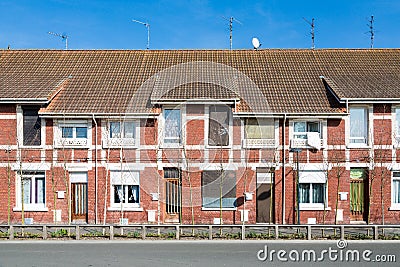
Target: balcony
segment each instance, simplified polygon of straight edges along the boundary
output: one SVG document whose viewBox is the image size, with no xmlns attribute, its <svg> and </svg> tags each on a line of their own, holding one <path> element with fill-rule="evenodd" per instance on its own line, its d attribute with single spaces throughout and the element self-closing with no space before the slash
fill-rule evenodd
<svg viewBox="0 0 400 267">
<path fill-rule="evenodd" d="M 108 139 L 103 141 L 103 148 L 119 148 L 123 147 L 128 148 L 136 148 L 136 139 L 132 138 L 110 138 Z"/>
<path fill-rule="evenodd" d="M 275 143 L 275 139 L 243 139 L 242 142 L 242 147 L 245 148 L 273 148 L 276 146 Z"/>
</svg>

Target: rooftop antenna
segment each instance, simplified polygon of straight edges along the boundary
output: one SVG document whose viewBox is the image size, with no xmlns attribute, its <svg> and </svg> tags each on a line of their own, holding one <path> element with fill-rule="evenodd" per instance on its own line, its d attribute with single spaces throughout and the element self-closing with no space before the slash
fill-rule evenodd
<svg viewBox="0 0 400 267">
<path fill-rule="evenodd" d="M 306 19 L 303 16 L 303 18 L 311 27 L 311 32 L 312 46 L 311 48 L 314 49 L 315 47 L 315 26 L 314 19 L 313 17 L 311 22 Z"/>
<path fill-rule="evenodd" d="M 132 21 L 143 25 L 147 28 L 147 48 L 145 49 L 149 49 L 150 45 L 150 24 L 146 22 L 142 22 L 137 20 L 132 19 Z"/>
<path fill-rule="evenodd" d="M 65 42 L 65 50 L 68 50 L 68 36 L 64 33 L 65 34 L 60 34 L 52 32 L 48 32 L 48 34 L 53 35 L 59 37 L 61 37 L 63 42 L 64 40 Z"/>
<path fill-rule="evenodd" d="M 369 20 L 369 24 L 366 25 L 368 26 L 370 30 L 366 33 L 369 33 L 370 35 L 370 48 L 372 49 L 374 45 L 374 30 L 373 25 L 374 21 L 374 17 L 375 16 L 371 15 L 371 19 Z"/>
<path fill-rule="evenodd" d="M 233 26 L 233 22 L 235 21 L 242 25 L 242 23 L 238 20 L 235 18 L 231 16 L 229 19 L 228 19 L 224 17 L 223 18 L 227 20 L 229 20 L 229 24 L 230 38 L 230 50 L 232 50 L 232 38 Z"/>
</svg>

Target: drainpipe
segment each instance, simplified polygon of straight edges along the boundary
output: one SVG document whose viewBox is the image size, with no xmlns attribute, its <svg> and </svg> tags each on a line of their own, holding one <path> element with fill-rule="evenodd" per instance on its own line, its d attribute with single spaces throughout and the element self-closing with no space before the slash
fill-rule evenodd
<svg viewBox="0 0 400 267">
<path fill-rule="evenodd" d="M 285 188 L 286 190 L 285 183 L 285 167 L 286 163 L 285 156 L 285 144 L 286 146 L 285 139 L 285 133 L 286 129 L 285 128 L 287 116 L 286 112 L 284 115 L 284 117 L 282 131 L 282 137 L 283 141 L 282 150 L 283 151 L 282 155 L 282 223 L 285 224 L 286 224 L 286 220 L 285 215 L 286 217 L 285 208 L 286 204 L 285 197 Z"/>
<path fill-rule="evenodd" d="M 97 122 L 94 116 L 94 114 L 92 114 L 92 118 L 95 125 L 95 224 L 98 224 L 98 195 L 97 197 L 98 191 L 98 183 L 97 166 L 97 147 L 98 139 L 97 135 L 98 131 L 98 127 Z"/>
</svg>

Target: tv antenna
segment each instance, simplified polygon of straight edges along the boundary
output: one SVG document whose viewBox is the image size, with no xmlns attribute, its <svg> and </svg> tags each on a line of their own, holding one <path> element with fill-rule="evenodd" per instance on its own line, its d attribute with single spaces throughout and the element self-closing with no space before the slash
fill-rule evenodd
<svg viewBox="0 0 400 267">
<path fill-rule="evenodd" d="M 311 27 L 311 32 L 312 46 L 311 48 L 314 49 L 315 47 L 315 26 L 314 19 L 313 17 L 311 22 L 306 19 L 303 16 L 303 18 Z"/>
<path fill-rule="evenodd" d="M 150 24 L 148 22 L 144 22 L 132 19 L 132 21 L 143 25 L 147 28 L 147 48 L 145 49 L 149 49 L 150 45 Z"/>
<path fill-rule="evenodd" d="M 374 21 L 374 17 L 372 14 L 370 21 L 369 19 L 369 24 L 366 25 L 368 26 L 370 30 L 366 33 L 369 33 L 370 35 L 370 48 L 372 49 L 374 45 L 374 30 L 373 25 Z"/>
<path fill-rule="evenodd" d="M 229 25 L 230 37 L 230 50 L 232 50 L 232 37 L 233 27 L 233 23 L 234 21 L 242 25 L 242 23 L 240 21 L 233 17 L 231 17 L 228 19 L 224 17 L 223 18 L 229 21 Z"/>
<path fill-rule="evenodd" d="M 62 38 L 62 41 L 65 41 L 65 50 L 68 50 L 68 37 L 65 33 L 61 34 L 56 33 L 52 32 L 48 32 L 48 34 L 56 36 Z"/>
</svg>

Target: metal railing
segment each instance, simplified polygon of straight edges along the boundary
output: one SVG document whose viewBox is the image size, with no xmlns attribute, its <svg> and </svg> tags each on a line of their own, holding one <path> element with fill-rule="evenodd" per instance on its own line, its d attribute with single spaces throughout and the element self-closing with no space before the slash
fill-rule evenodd
<svg viewBox="0 0 400 267">
<path fill-rule="evenodd" d="M 248 225 L 177 225 L 173 224 L 167 225 L 146 224 L 130 225 L 49 225 L 0 225 L 0 239 L 6 240 L 35 238 L 40 239 L 73 239 L 77 240 L 86 239 L 107 239 L 111 240 L 120 239 L 167 239 L 186 240 L 191 239 L 195 240 L 206 239 L 258 240 L 270 239 L 281 240 L 289 239 L 304 240 L 330 239 L 335 240 L 353 240 L 366 239 L 377 240 L 381 239 L 388 240 L 400 240 L 400 225 L 260 225 L 256 224 Z"/>
</svg>

